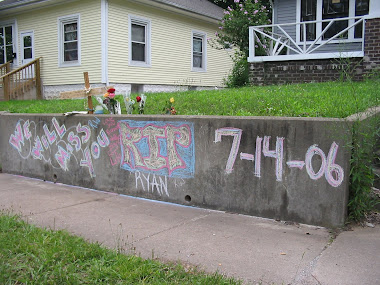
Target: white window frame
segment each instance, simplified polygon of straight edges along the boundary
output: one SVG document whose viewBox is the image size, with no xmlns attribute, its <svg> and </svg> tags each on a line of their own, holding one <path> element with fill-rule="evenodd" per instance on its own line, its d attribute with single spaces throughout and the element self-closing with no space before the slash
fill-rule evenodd
<svg viewBox="0 0 380 285">
<path fill-rule="evenodd" d="M 195 72 L 206 72 L 207 70 L 207 35 L 205 32 L 197 31 L 192 31 L 191 42 L 191 70 Z M 197 37 L 202 39 L 202 68 L 194 67 L 193 64 L 193 55 L 194 57 L 193 50 L 194 52 L 193 45 L 193 41 L 194 37 Z"/>
<path fill-rule="evenodd" d="M 322 21 L 322 12 L 323 0 L 317 0 L 317 5 L 316 10 L 317 12 L 316 17 L 316 21 Z M 297 0 L 296 15 L 296 21 L 297 23 L 301 23 L 301 0 Z M 362 39 L 360 39 L 354 38 L 354 31 L 352 28 L 348 33 L 348 38 L 344 41 L 351 42 L 362 42 Z M 355 0 L 349 0 L 349 13 L 348 17 L 355 17 Z M 301 37 L 300 33 L 301 29 L 301 25 L 297 25 L 296 32 L 296 40 L 297 44 L 303 43 L 303 41 L 300 41 Z M 320 35 L 322 32 L 322 23 L 320 22 L 316 24 L 316 35 Z M 337 40 L 333 40 L 329 42 L 332 43 L 338 43 L 341 41 Z M 353 24 L 355 20 L 351 19 L 348 24 L 349 25 Z M 317 42 L 320 43 L 324 41 L 326 41 L 321 39 Z M 312 43 L 314 41 L 305 41 L 308 43 Z"/>
<path fill-rule="evenodd" d="M 80 66 L 81 64 L 81 36 L 80 29 L 81 31 L 80 24 L 80 14 L 73 14 L 75 15 L 71 15 L 60 17 L 58 19 L 58 66 L 61 67 L 67 67 Z M 69 62 L 64 61 L 64 25 L 67 24 L 74 23 L 72 22 L 77 22 L 77 31 L 78 53 L 78 60 L 72 61 L 67 61 Z"/>
<path fill-rule="evenodd" d="M 128 36 L 129 48 L 129 65 L 131 66 L 142 67 L 151 67 L 151 22 L 149 19 L 138 17 L 133 15 L 129 15 L 128 18 L 128 32 L 129 38 Z M 140 61 L 132 60 L 132 24 L 143 26 L 145 26 L 145 61 Z"/>
<path fill-rule="evenodd" d="M 15 67 L 19 65 L 19 61 L 18 42 L 18 36 L 17 38 L 18 32 L 17 21 L 14 19 L 10 20 L 4 21 L 0 21 L 0 26 L 3 27 L 8 26 L 12 26 L 12 37 L 13 53 L 17 55 L 16 56 L 15 60 L 13 60 L 12 66 Z"/>
</svg>

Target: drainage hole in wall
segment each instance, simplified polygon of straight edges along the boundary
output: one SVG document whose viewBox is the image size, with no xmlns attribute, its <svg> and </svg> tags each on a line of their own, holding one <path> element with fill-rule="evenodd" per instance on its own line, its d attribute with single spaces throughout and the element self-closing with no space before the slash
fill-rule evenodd
<svg viewBox="0 0 380 285">
<path fill-rule="evenodd" d="M 57 175 L 55 174 L 54 173 L 53 178 L 54 184 L 57 180 Z"/>
<path fill-rule="evenodd" d="M 191 196 L 187 195 L 185 197 L 185 201 L 187 202 L 191 202 Z"/>
</svg>

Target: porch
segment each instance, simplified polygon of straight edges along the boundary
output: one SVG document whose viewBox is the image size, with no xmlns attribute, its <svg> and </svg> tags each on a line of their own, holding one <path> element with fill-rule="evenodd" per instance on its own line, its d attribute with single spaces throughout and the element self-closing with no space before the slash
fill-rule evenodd
<svg viewBox="0 0 380 285">
<path fill-rule="evenodd" d="M 358 16 L 315 21 L 255 26 L 249 27 L 249 53 L 248 62 L 284 61 L 295 60 L 326 59 L 364 57 L 365 20 L 365 16 Z"/>
<path fill-rule="evenodd" d="M 248 60 L 250 64 L 250 83 L 254 85 L 287 84 L 292 83 L 321 82 L 341 79 L 343 76 L 352 80 L 362 80 L 366 76 L 380 72 L 380 17 L 369 18 L 361 17 L 350 17 L 331 20 L 302 22 L 289 24 L 279 24 L 250 27 L 250 54 Z M 343 21 L 347 25 L 334 34 L 330 32 L 334 24 Z"/>
</svg>

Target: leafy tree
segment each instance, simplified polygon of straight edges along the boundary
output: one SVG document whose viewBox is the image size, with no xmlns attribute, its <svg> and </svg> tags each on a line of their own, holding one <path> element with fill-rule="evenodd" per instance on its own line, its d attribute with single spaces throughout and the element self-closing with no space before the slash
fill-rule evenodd
<svg viewBox="0 0 380 285">
<path fill-rule="evenodd" d="M 209 1 L 223 8 L 223 9 L 227 9 L 228 6 L 233 7 L 234 5 L 234 0 L 207 0 Z"/>
<path fill-rule="evenodd" d="M 261 25 L 270 24 L 271 7 L 267 4 L 269 0 L 248 0 L 244 1 L 236 0 L 231 1 L 225 0 L 213 0 L 219 4 L 231 4 L 224 10 L 224 16 L 219 26 L 220 32 L 216 33 L 215 38 L 208 41 L 212 46 L 218 48 L 224 48 L 229 47 L 236 48 L 234 59 L 235 65 L 230 76 L 226 79 L 226 84 L 230 87 L 246 85 L 249 81 L 249 74 L 247 58 L 249 54 L 249 27 Z M 255 54 L 263 54 L 264 51 L 262 46 L 256 46 Z"/>
<path fill-rule="evenodd" d="M 223 9 L 227 9 L 228 6 L 233 7 L 235 7 L 235 3 L 234 0 L 207 0 L 209 1 L 223 8 Z M 270 3 L 271 1 L 269 0 L 261 0 L 262 4 L 268 7 L 272 5 Z M 243 0 L 242 2 L 244 2 Z"/>
</svg>

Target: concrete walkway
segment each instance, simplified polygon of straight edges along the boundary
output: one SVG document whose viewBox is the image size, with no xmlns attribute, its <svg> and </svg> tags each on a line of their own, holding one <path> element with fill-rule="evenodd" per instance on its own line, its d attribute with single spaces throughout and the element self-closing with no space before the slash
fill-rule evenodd
<svg viewBox="0 0 380 285">
<path fill-rule="evenodd" d="M 343 285 L 354 284 L 380 284 L 380 227 L 370 228 L 358 227 L 351 231 L 343 232 L 333 241 L 328 229 L 304 225 L 291 225 L 271 220 L 152 201 L 58 184 L 7 174 L 0 174 L 0 209 L 10 209 L 15 213 L 21 214 L 33 224 L 54 229 L 65 229 L 74 234 L 102 244 L 147 258 L 158 258 L 162 260 L 180 261 L 185 264 L 195 265 L 209 272 L 218 272 L 244 280 L 244 284 L 320 284 Z"/>
</svg>

